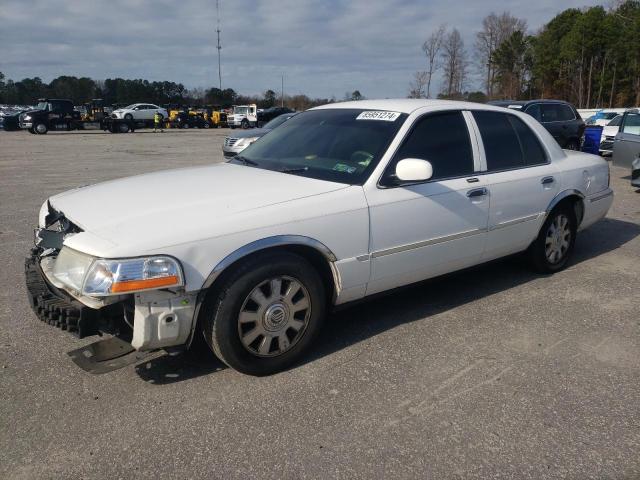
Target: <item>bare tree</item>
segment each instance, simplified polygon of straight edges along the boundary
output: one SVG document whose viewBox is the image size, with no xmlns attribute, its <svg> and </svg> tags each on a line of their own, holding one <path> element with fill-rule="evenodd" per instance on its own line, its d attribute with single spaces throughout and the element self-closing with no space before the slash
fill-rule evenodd
<svg viewBox="0 0 640 480">
<path fill-rule="evenodd" d="M 443 45 L 443 50 L 442 55 L 444 75 L 443 92 L 448 97 L 457 96 L 461 94 L 466 78 L 468 62 L 467 61 L 467 55 L 462 38 L 458 30 L 454 28 L 445 38 Z"/>
<path fill-rule="evenodd" d="M 494 62 L 494 54 L 497 48 L 516 31 L 526 32 L 526 21 L 515 17 L 508 12 L 504 12 L 499 15 L 492 12 L 482 20 L 482 30 L 476 34 L 476 38 L 475 47 L 479 55 L 477 60 L 480 71 L 484 73 L 486 92 L 489 98 L 493 98 L 496 73 Z"/>
<path fill-rule="evenodd" d="M 422 45 L 422 49 L 426 56 L 427 60 L 427 71 L 425 72 L 427 76 L 426 83 L 426 98 L 430 98 L 430 91 L 431 81 L 434 73 L 440 68 L 440 64 L 438 60 L 446 32 L 446 25 L 440 25 L 428 38 Z"/>
<path fill-rule="evenodd" d="M 425 71 L 418 71 L 414 73 L 413 81 L 410 84 L 409 89 L 410 87 L 408 98 L 426 98 L 425 90 L 425 86 L 429 84 L 429 73 Z"/>
</svg>

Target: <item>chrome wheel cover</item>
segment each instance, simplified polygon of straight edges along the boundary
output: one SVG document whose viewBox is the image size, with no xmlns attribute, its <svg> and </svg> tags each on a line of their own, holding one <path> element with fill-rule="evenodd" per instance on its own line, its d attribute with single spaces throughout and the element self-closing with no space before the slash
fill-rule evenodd
<svg viewBox="0 0 640 480">
<path fill-rule="evenodd" d="M 547 229 L 545 241 L 545 252 L 547 260 L 552 264 L 556 264 L 563 260 L 569 248 L 571 240 L 571 232 L 569 220 L 567 216 L 563 214 L 558 214 L 553 220 Z"/>
<path fill-rule="evenodd" d="M 36 125 L 36 129 L 37 133 L 42 134 L 45 132 L 46 132 L 47 129 L 45 125 L 41 123 L 40 123 Z"/>
<path fill-rule="evenodd" d="M 294 346 L 303 336 L 308 325 L 311 314 L 311 301 L 308 291 L 301 282 L 292 277 L 286 276 L 278 276 L 266 280 L 254 287 L 244 301 L 238 316 L 238 334 L 244 348 L 252 354 L 261 357 L 272 357 L 284 354 Z"/>
</svg>

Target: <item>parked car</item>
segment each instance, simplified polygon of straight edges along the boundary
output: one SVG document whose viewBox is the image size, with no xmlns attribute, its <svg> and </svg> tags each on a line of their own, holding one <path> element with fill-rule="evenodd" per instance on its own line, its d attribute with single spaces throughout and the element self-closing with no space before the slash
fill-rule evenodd
<svg viewBox="0 0 640 480">
<path fill-rule="evenodd" d="M 20 114 L 21 114 L 28 110 L 16 110 L 18 111 L 8 112 L 2 117 L 2 123 L 1 125 L 4 131 L 13 131 L 20 130 L 19 120 Z"/>
<path fill-rule="evenodd" d="M 640 109 L 630 109 L 624 113 L 619 130 L 614 140 L 612 160 L 616 165 L 632 169 L 632 185 L 640 187 Z"/>
<path fill-rule="evenodd" d="M 584 122 L 573 105 L 567 102 L 556 100 L 532 100 L 530 101 L 499 101 L 489 102 L 489 104 L 520 110 L 530 115 L 540 122 L 551 134 L 562 147 L 571 150 L 578 150 L 580 149 L 585 128 Z"/>
<path fill-rule="evenodd" d="M 119 325 L 137 350 L 185 347 L 200 334 L 223 362 L 242 372 L 255 375 L 270 374 L 289 367 L 310 349 L 330 308 L 415 282 L 524 251 L 536 270 L 549 274 L 560 270 L 569 263 L 577 233 L 605 216 L 612 202 L 608 163 L 599 156 L 562 150 L 547 131 L 528 114 L 475 103 L 402 99 L 398 100 L 371 100 L 330 104 L 296 115 L 226 163 L 146 174 L 76 189 L 52 196 L 41 207 L 35 247 L 25 262 L 27 287 L 32 305 L 39 318 L 85 335 L 96 332 L 100 325 Z"/>
<path fill-rule="evenodd" d="M 295 115 L 297 114 L 294 112 L 292 113 L 285 113 L 273 119 L 261 128 L 249 130 L 241 131 L 225 137 L 222 148 L 224 157 L 227 158 L 231 158 L 241 152 L 251 144 L 270 131 L 283 123 Z"/>
<path fill-rule="evenodd" d="M 277 117 L 281 115 L 290 113 L 295 112 L 287 107 L 272 107 L 262 110 L 258 110 L 257 117 L 259 128 Z"/>
<path fill-rule="evenodd" d="M 618 109 L 604 109 L 597 112 L 586 120 L 586 125 L 591 125 L 606 126 L 614 118 L 624 112 L 624 110 Z"/>
<path fill-rule="evenodd" d="M 203 128 L 207 129 L 211 126 L 209 122 L 205 120 L 203 115 L 191 115 L 186 112 L 179 112 L 172 123 L 176 128 L 186 129 L 191 128 Z"/>
<path fill-rule="evenodd" d="M 609 121 L 603 128 L 602 133 L 600 147 L 600 154 L 604 156 L 611 156 L 613 151 L 613 144 L 621 123 L 623 115 L 617 115 Z"/>
<path fill-rule="evenodd" d="M 155 113 L 158 112 L 166 119 L 168 118 L 168 114 L 167 110 L 154 104 L 137 103 L 125 107 L 116 109 L 112 113 L 112 117 L 115 118 L 129 120 L 136 120 L 153 121 Z"/>
</svg>

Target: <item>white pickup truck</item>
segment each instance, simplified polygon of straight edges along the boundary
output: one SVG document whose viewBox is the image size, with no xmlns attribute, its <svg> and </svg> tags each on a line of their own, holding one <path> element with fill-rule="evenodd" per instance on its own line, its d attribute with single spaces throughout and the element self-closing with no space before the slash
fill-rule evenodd
<svg viewBox="0 0 640 480">
<path fill-rule="evenodd" d="M 54 196 L 42 204 L 34 249 L 26 260 L 27 285 L 36 314 L 64 328 L 92 334 L 105 319 L 131 329 L 131 343 L 138 351 L 189 345 L 195 335 L 203 335 L 213 352 L 228 365 L 247 374 L 266 375 L 289 367 L 310 349 L 326 315 L 335 306 L 519 252 L 525 252 L 536 271 L 556 273 L 569 263 L 578 231 L 605 217 L 613 199 L 607 162 L 597 156 L 562 149 L 535 118 L 517 111 L 472 103 L 402 99 L 330 104 L 296 115 L 226 163 L 147 174 L 80 188 Z"/>
</svg>

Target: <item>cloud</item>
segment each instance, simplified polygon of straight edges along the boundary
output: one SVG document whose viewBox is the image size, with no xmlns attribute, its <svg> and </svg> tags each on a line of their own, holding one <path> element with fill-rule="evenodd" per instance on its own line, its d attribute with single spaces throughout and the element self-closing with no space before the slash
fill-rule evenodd
<svg viewBox="0 0 640 480">
<path fill-rule="evenodd" d="M 404 97 L 413 72 L 425 68 L 420 45 L 432 30 L 444 23 L 461 31 L 468 50 L 472 49 L 474 37 L 483 17 L 492 11 L 507 11 L 526 20 L 531 30 L 535 31 L 562 9 L 602 3 L 591 0 L 540 1 L 514 0 L 464 0 L 454 5 L 448 0 L 220 0 L 223 88 L 230 87 L 242 93 L 258 93 L 270 88 L 278 91 L 283 73 L 287 93 L 306 93 L 315 97 L 342 97 L 345 92 L 357 89 L 369 97 Z M 3 0 L 0 12 L 0 70 L 11 79 L 38 76 L 47 81 L 64 74 L 87 76 L 97 79 L 119 77 L 178 81 L 189 87 L 209 87 L 217 85 L 216 12 L 214 0 L 91 0 Z"/>
</svg>

